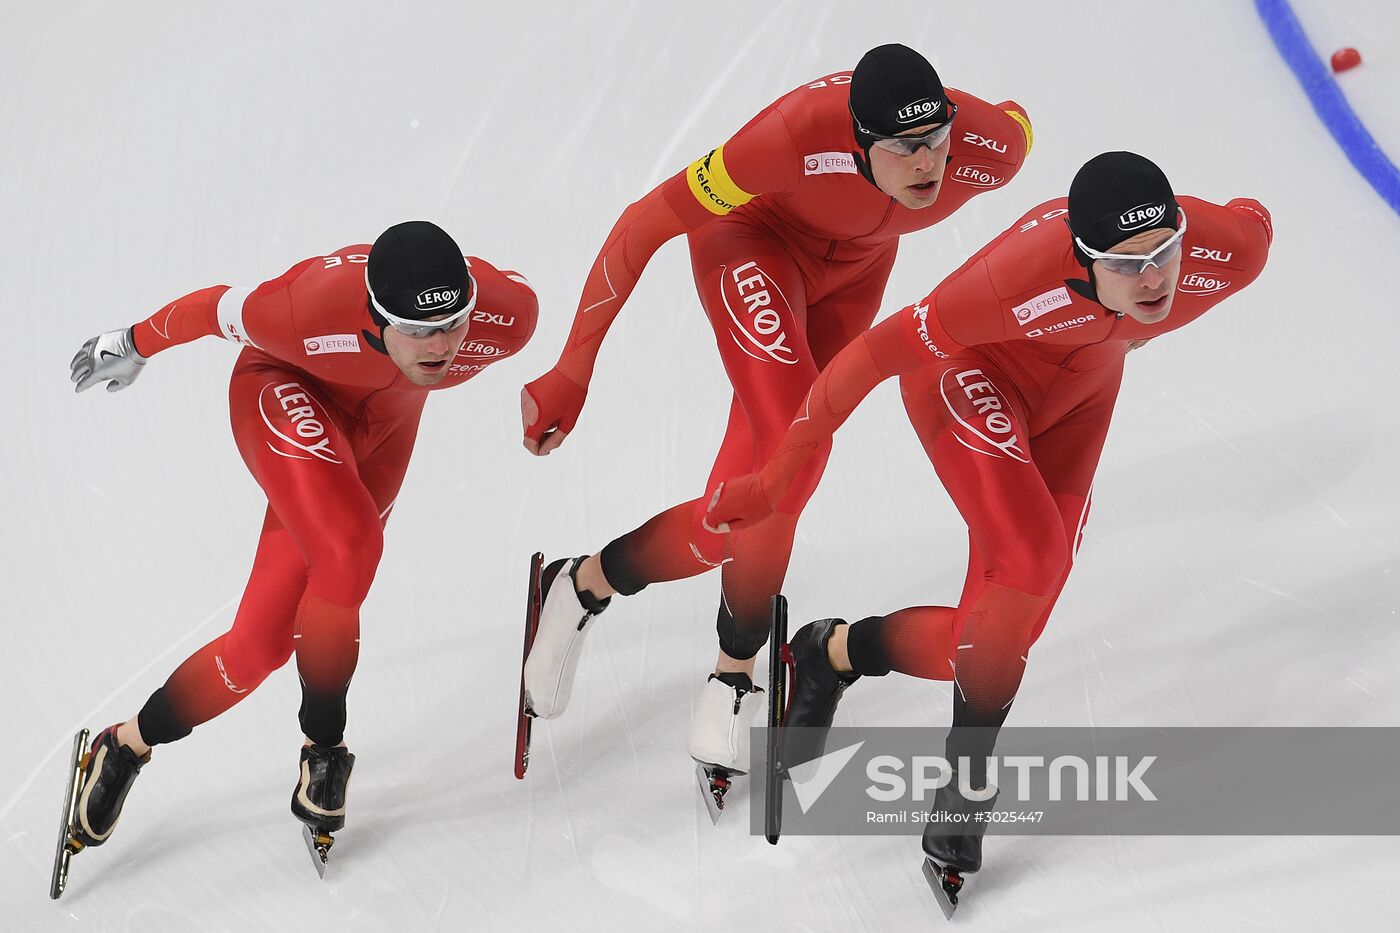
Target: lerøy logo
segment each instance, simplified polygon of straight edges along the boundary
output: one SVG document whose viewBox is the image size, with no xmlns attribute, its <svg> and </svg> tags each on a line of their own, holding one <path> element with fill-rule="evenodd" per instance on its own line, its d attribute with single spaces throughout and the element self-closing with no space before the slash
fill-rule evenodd
<svg viewBox="0 0 1400 933">
<path fill-rule="evenodd" d="M 1182 293 L 1189 294 L 1212 294 L 1223 290 L 1231 286 L 1232 282 L 1212 275 L 1192 272 L 1183 276 L 1179 288 Z"/>
<path fill-rule="evenodd" d="M 921 122 L 926 118 L 931 117 L 941 109 L 942 100 L 932 100 L 928 97 L 905 105 L 896 112 L 896 122 L 902 125 L 908 125 Z"/>
<path fill-rule="evenodd" d="M 314 458 L 336 464 L 342 463 L 330 445 L 326 425 L 331 421 L 319 404 L 300 384 L 293 382 L 281 384 L 267 383 L 260 392 L 258 401 L 260 414 L 268 430 L 279 440 L 291 448 L 285 449 L 271 441 L 267 442 L 269 449 L 283 457 L 307 460 Z M 268 401 L 269 392 L 282 410 L 280 414 L 270 408 Z M 286 433 L 285 428 L 297 436 Z"/>
<path fill-rule="evenodd" d="M 1061 287 L 1051 291 L 1040 294 L 1026 302 L 1013 308 L 1012 312 L 1018 323 L 1023 326 L 1046 313 L 1072 303 L 1072 299 L 1066 287 Z"/>
<path fill-rule="evenodd" d="M 989 166 L 968 164 L 959 166 L 954 172 L 952 176 L 953 181 L 981 188 L 993 188 L 1003 184 L 1005 176 L 996 175 Z"/>
<path fill-rule="evenodd" d="M 794 350 L 786 344 L 787 337 L 782 316 L 777 309 L 775 299 L 785 308 L 789 306 L 779 287 L 767 277 L 754 261 L 749 261 L 732 270 L 729 281 L 722 281 L 721 288 L 722 297 L 731 320 L 740 333 L 731 335 L 742 351 L 756 359 L 773 361 L 786 365 L 796 365 L 797 359 Z M 745 309 L 747 319 L 742 319 L 731 304 L 729 299 L 730 281 Z"/>
<path fill-rule="evenodd" d="M 418 311 L 425 312 L 443 311 L 449 309 L 455 305 L 461 294 L 461 288 L 454 289 L 440 286 L 423 290 L 415 298 L 415 307 Z"/>
<path fill-rule="evenodd" d="M 1162 219 L 1166 213 L 1166 204 L 1141 204 L 1123 213 L 1118 217 L 1118 225 L 1120 230 L 1129 231 L 1141 229 L 1152 226 Z"/>
<path fill-rule="evenodd" d="M 358 334 L 333 334 L 308 338 L 304 338 L 304 350 L 307 356 L 333 353 L 340 353 L 361 352 Z"/>
<path fill-rule="evenodd" d="M 475 340 L 469 339 L 463 343 L 456 356 L 461 358 L 474 359 L 494 359 L 507 354 L 507 350 L 494 342 L 486 340 Z"/>
<path fill-rule="evenodd" d="M 849 174 L 857 174 L 858 170 L 855 160 L 852 154 L 848 152 L 820 152 L 807 154 L 804 158 L 804 175 L 832 174 L 836 173 Z"/>
<path fill-rule="evenodd" d="M 1031 461 L 1020 446 L 1011 406 L 981 369 L 958 370 L 955 366 L 944 371 L 940 380 L 940 393 L 949 412 L 968 435 L 954 434 L 958 441 L 973 450 L 993 457 L 1013 459 L 1027 464 Z"/>
</svg>

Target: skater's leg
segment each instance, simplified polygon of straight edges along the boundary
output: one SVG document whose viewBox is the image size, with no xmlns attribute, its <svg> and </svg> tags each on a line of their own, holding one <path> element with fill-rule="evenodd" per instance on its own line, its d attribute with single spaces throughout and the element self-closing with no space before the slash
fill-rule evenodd
<svg viewBox="0 0 1400 933">
<path fill-rule="evenodd" d="M 230 405 L 235 437 L 247 465 L 267 495 L 270 505 L 300 550 L 307 583 L 296 608 L 293 637 L 303 697 L 300 719 L 304 734 L 315 744 L 338 745 L 343 737 L 346 693 L 358 658 L 360 605 L 370 589 L 381 553 L 383 540 L 380 509 L 360 478 L 355 456 L 339 414 L 325 403 L 322 390 L 296 371 L 258 365 L 237 367 L 230 387 Z M 312 421 L 320 431 L 315 449 L 293 444 L 287 438 L 304 437 Z M 286 409 L 302 415 L 296 423 Z"/>
<path fill-rule="evenodd" d="M 184 738 L 194 727 L 219 715 L 249 695 L 273 671 L 281 667 L 292 654 L 294 619 L 305 587 L 306 572 L 299 547 L 269 509 L 260 539 L 252 570 L 231 629 L 195 652 L 173 672 L 164 685 L 152 694 L 138 716 L 124 724 L 118 738 L 142 755 L 152 746 Z"/>
</svg>

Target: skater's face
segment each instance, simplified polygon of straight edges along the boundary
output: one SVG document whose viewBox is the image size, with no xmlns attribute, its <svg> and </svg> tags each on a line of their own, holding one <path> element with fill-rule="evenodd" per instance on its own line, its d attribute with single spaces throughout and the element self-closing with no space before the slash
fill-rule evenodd
<svg viewBox="0 0 1400 933">
<path fill-rule="evenodd" d="M 391 327 L 383 328 L 383 339 L 387 353 L 403 374 L 411 383 L 421 386 L 433 386 L 443 381 L 448 373 L 451 361 L 460 349 L 468 333 L 467 318 L 463 318 L 462 324 L 450 330 L 440 331 L 421 337 L 409 336 Z M 426 319 L 430 321 L 444 319 L 444 315 Z"/>
<path fill-rule="evenodd" d="M 938 198 L 952 136 L 950 132 L 935 148 L 921 147 L 911 154 L 902 155 L 877 145 L 871 146 L 869 153 L 871 173 L 877 187 L 905 207 L 916 210 L 931 206 Z M 939 124 L 929 124 L 909 129 L 898 136 L 923 136 L 939 128 Z"/>
<path fill-rule="evenodd" d="M 1149 262 L 1138 272 L 1117 272 L 1107 269 L 1103 260 L 1093 261 L 1094 281 L 1100 303 L 1110 310 L 1123 314 L 1140 323 L 1153 324 L 1165 319 L 1170 311 L 1180 270 L 1181 254 L 1179 247 L 1160 266 Z M 1140 233 L 1116 244 L 1105 252 L 1132 256 L 1147 256 L 1177 237 L 1177 231 L 1170 228 L 1155 228 Z"/>
</svg>

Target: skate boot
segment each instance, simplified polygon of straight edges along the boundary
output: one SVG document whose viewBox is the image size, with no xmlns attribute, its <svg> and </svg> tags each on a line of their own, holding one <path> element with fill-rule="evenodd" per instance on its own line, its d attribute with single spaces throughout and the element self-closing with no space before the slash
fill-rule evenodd
<svg viewBox="0 0 1400 933">
<path fill-rule="evenodd" d="M 71 836 L 82 846 L 99 846 L 107 840 L 115 827 L 128 793 L 141 769 L 150 759 L 150 753 L 140 758 L 128 747 L 121 745 L 117 739 L 117 724 L 99 732 L 80 765 L 82 771 L 80 787 L 72 821 Z"/>
<path fill-rule="evenodd" d="M 303 746 L 300 755 L 300 777 L 291 801 L 291 811 L 296 818 L 312 828 L 329 834 L 344 828 L 348 787 L 355 756 L 343 747 L 328 747 L 315 744 Z"/>
<path fill-rule="evenodd" d="M 949 784 L 937 790 L 931 812 L 943 816 L 938 821 L 932 820 L 926 825 L 923 836 L 923 848 L 926 855 L 946 867 L 965 873 L 972 873 L 980 870 L 982 863 L 982 840 L 988 824 L 984 817 L 994 809 L 999 790 L 990 786 L 982 791 L 971 791 L 975 799 L 966 798 L 956 784 L 958 778 L 954 775 Z"/>
<path fill-rule="evenodd" d="M 608 606 L 610 599 L 597 600 L 589 592 L 577 592 L 575 579 L 578 567 L 585 557 L 557 560 L 544 569 L 541 580 L 543 594 L 538 627 L 524 669 L 525 705 L 528 715 L 550 720 L 561 716 L 568 704 L 583 644 L 595 618 Z"/>
<path fill-rule="evenodd" d="M 700 695 L 690 726 L 688 746 L 691 757 L 701 764 L 723 769 L 732 774 L 746 774 L 750 766 L 750 728 L 764 702 L 764 691 L 755 685 L 746 673 L 710 674 Z"/>
<path fill-rule="evenodd" d="M 845 622 L 839 619 L 828 619 L 813 622 L 799 629 L 789 644 L 794 667 L 793 684 L 783 725 L 782 768 L 788 770 L 823 755 L 827 734 L 844 690 L 861 676 L 852 672 L 838 672 L 833 670 L 828 659 L 827 644 L 835 627 Z"/>
<path fill-rule="evenodd" d="M 948 785 L 937 789 L 930 819 L 924 830 L 922 844 L 926 856 L 923 871 L 946 916 L 951 919 L 957 907 L 964 880 L 962 876 L 980 870 L 982 863 L 982 842 L 988 823 L 985 817 L 994 809 L 999 790 L 989 785 L 985 790 L 972 792 L 975 799 L 964 797 L 953 774 Z"/>
</svg>

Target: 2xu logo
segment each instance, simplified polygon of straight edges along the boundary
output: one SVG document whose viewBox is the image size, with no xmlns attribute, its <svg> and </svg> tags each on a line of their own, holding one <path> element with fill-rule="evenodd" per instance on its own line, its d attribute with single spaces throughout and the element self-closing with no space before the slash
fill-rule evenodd
<svg viewBox="0 0 1400 933">
<path fill-rule="evenodd" d="M 1233 252 L 1224 252 L 1210 248 L 1198 246 L 1193 246 L 1190 251 L 1190 258 L 1224 263 L 1228 263 L 1233 258 Z"/>
<path fill-rule="evenodd" d="M 267 442 L 269 449 L 283 457 L 306 460 L 314 458 L 335 464 L 342 463 L 332 448 L 326 432 L 330 419 L 318 402 L 297 382 L 279 384 L 267 383 L 260 392 L 258 401 L 260 414 L 267 428 L 280 443 Z"/>
<path fill-rule="evenodd" d="M 1182 278 L 1179 288 L 1181 292 L 1188 294 L 1212 294 L 1231 287 L 1231 281 L 1207 274 L 1197 273 L 1188 273 Z"/>
<path fill-rule="evenodd" d="M 950 368 L 943 372 L 940 381 L 940 392 L 947 409 L 964 431 L 954 431 L 953 436 L 965 447 L 986 455 L 1029 463 L 1029 458 L 1020 446 L 1010 405 L 981 369 L 961 370 Z"/>
<path fill-rule="evenodd" d="M 963 141 L 972 145 L 989 149 L 1000 154 L 1005 154 L 1007 151 L 1007 145 L 993 139 L 987 138 L 973 132 L 968 132 L 963 136 Z"/>
<path fill-rule="evenodd" d="M 961 165 L 952 174 L 952 180 L 979 188 L 993 188 L 999 186 L 1005 181 L 1005 177 L 994 173 L 991 168 L 986 165 Z"/>
</svg>

